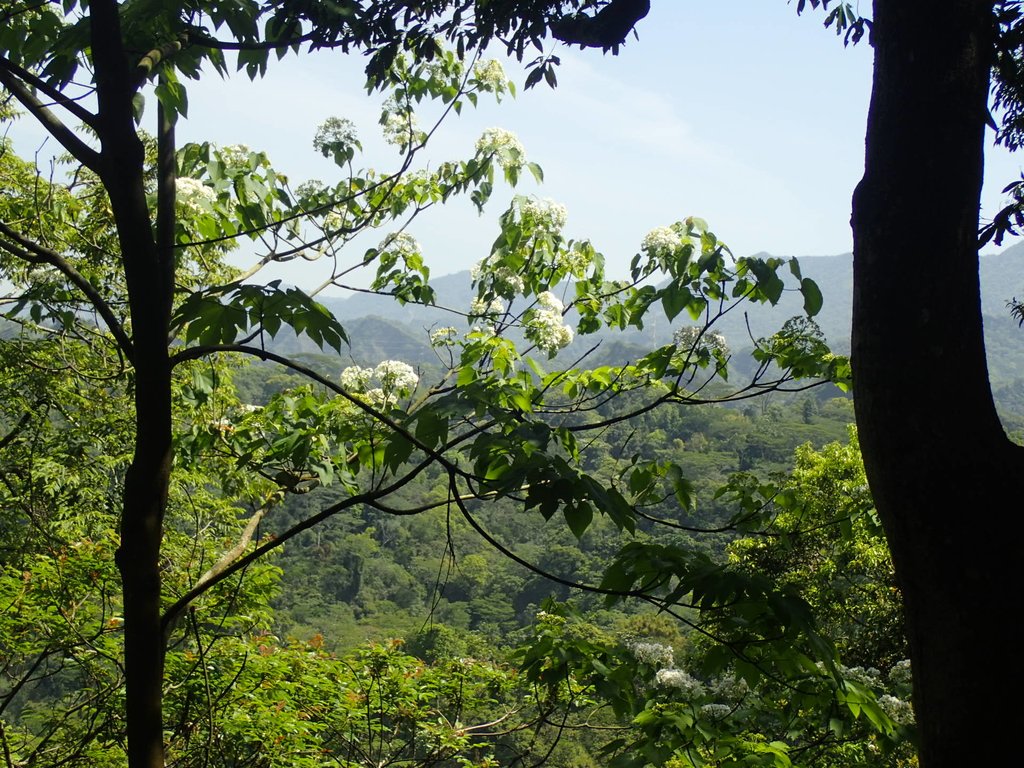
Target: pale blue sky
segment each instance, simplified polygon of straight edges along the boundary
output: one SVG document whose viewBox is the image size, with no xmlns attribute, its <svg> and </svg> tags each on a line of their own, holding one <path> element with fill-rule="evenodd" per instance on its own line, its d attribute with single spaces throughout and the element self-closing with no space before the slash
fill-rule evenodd
<svg viewBox="0 0 1024 768">
<path fill-rule="evenodd" d="M 820 12 L 798 17 L 786 0 L 734 0 L 728 3 L 655 0 L 649 16 L 638 26 L 639 41 L 631 39 L 618 56 L 562 48 L 558 89 L 537 87 L 499 105 L 468 112 L 442 126 L 429 156 L 435 160 L 470 156 L 482 128 L 500 126 L 514 131 L 547 176 L 543 187 L 519 189 L 563 202 L 569 209 L 568 236 L 590 238 L 605 255 L 612 272 L 622 274 L 646 231 L 692 215 L 702 216 L 738 256 L 764 251 L 779 255 L 829 255 L 850 251 L 849 200 L 862 169 L 864 128 L 870 87 L 871 50 L 865 43 L 846 49 L 831 31 L 822 28 Z M 316 124 L 332 114 L 354 120 L 367 147 L 366 164 L 382 169 L 393 163 L 394 152 L 374 139 L 380 101 L 364 94 L 361 57 L 325 53 L 272 63 L 269 77 L 252 85 L 242 76 L 225 82 L 213 77 L 190 86 L 190 119 L 179 130 L 179 139 L 245 144 L 268 152 L 277 167 L 296 181 L 312 177 L 330 180 L 334 167 L 314 153 L 310 144 Z M 465 269 L 486 254 L 497 231 L 495 221 L 513 193 L 501 187 L 481 218 L 467 201 L 425 213 L 409 230 L 422 242 L 435 275 Z M 993 212 L 1001 201 L 999 190 L 1019 175 L 1020 159 L 997 149 L 989 154 L 984 212 Z M 323 266 L 291 263 L 268 274 L 309 288 L 321 280 Z M 508 65 L 508 73 L 521 84 L 526 72 Z"/>
</svg>

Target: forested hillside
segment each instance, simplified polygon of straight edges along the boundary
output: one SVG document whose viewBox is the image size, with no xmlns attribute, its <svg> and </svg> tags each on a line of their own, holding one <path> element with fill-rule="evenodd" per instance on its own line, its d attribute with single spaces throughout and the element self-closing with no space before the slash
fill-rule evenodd
<svg viewBox="0 0 1024 768">
<path fill-rule="evenodd" d="M 0 768 L 521 768 L 915 767 L 918 744 L 936 745 L 944 679 L 928 653 L 928 626 L 903 619 L 912 589 L 929 610 L 962 580 L 986 579 L 985 549 L 966 551 L 978 567 L 956 569 L 907 543 L 906 530 L 948 555 L 974 529 L 957 527 L 981 487 L 909 464 L 904 474 L 918 496 L 957 491 L 962 504 L 923 509 L 957 525 L 898 527 L 913 505 L 892 505 L 894 481 L 877 456 L 903 461 L 877 420 L 925 416 L 928 430 L 893 430 L 911 460 L 935 455 L 945 423 L 976 429 L 966 405 L 989 391 L 979 339 L 963 336 L 965 370 L 953 340 L 926 336 L 935 314 L 922 309 L 904 326 L 879 321 L 897 302 L 873 308 L 874 337 L 855 312 L 854 347 L 879 370 L 894 350 L 951 363 L 856 393 L 860 434 L 852 427 L 849 259 L 737 256 L 702 217 L 653 223 L 620 274 L 590 240 L 567 237 L 565 206 L 516 189 L 545 175 L 512 132 L 488 127 L 465 152 L 440 161 L 424 152 L 446 119 L 516 92 L 500 62 L 481 57 L 491 39 L 521 55 L 545 38 L 615 50 L 651 3 L 617 0 L 563 3 L 133 2 L 70 0 L 0 7 L 0 722 Z M 295 183 L 258 148 L 179 140 L 176 124 L 188 118 L 187 81 L 237 68 L 253 79 L 303 47 L 367 52 L 367 90 L 382 100 L 378 131 L 393 153 L 388 168 L 365 166 L 356 124 L 331 116 L 316 127 L 312 150 L 332 163 L 330 178 Z M 1012 438 L 1024 423 L 1020 329 L 1005 302 L 1020 297 L 1024 250 L 1014 248 L 984 264 L 990 370 Z M 435 278 L 416 233 L 434 208 L 461 196 L 495 222 L 495 240 L 471 273 Z M 52 168 L 5 137 L 17 119 L 35 120 L 65 152 Z M 262 274 L 299 258 L 323 265 L 322 283 L 308 291 Z M 910 560 L 946 586 L 897 576 L 882 525 Z M 867 23 L 846 4 L 833 6 L 829 22 L 858 38 Z M 555 82 L 555 56 L 532 61 L 527 83 Z M 988 468 L 989 455 L 959 441 L 959 463 Z M 991 407 L 987 419 L 1008 468 L 1012 450 Z M 1003 604 L 981 589 L 948 611 Z M 345 301 L 320 301 L 323 288 L 366 285 Z M 861 451 L 868 464 L 891 494 L 871 496 Z M 951 306 L 969 280 L 943 288 Z M 973 719 L 980 701 L 953 702 Z M 956 231 L 975 245 L 973 221 Z M 1017 541 L 993 523 L 997 542 Z"/>
</svg>

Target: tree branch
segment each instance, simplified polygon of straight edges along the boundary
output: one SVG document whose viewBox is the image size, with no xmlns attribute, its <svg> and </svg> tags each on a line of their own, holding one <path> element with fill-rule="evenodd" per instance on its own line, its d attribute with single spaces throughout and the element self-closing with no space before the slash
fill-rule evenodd
<svg viewBox="0 0 1024 768">
<path fill-rule="evenodd" d="M 9 90 L 14 96 L 62 146 L 86 167 L 98 173 L 100 168 L 100 155 L 84 142 L 55 115 L 27 88 L 23 82 L 4 66 L 0 66 L 0 84 Z"/>
<path fill-rule="evenodd" d="M 370 503 L 376 499 L 383 498 L 408 484 L 434 462 L 426 459 L 400 479 L 388 486 L 369 492 L 350 497 L 324 509 L 264 543 L 208 579 L 205 583 L 195 585 L 166 609 L 161 620 L 165 636 L 175 621 L 189 604 L 218 583 L 226 579 L 303 532 L 336 514 L 359 504 Z"/>
<path fill-rule="evenodd" d="M 277 491 L 258 509 L 254 513 L 244 528 L 235 545 L 222 555 L 220 559 L 197 580 L 195 587 L 203 586 L 215 578 L 243 553 L 246 548 L 251 542 L 254 534 L 260 523 L 271 509 L 274 502 L 280 500 L 283 496 L 282 492 Z"/>
<path fill-rule="evenodd" d="M 0 57 L 0 69 L 6 70 L 10 75 L 19 78 L 33 88 L 45 94 L 56 104 L 66 109 L 85 124 L 95 128 L 96 116 L 83 107 L 79 103 L 31 72 L 12 62 L 5 57 Z"/>
<path fill-rule="evenodd" d="M 122 351 L 131 362 L 134 355 L 133 345 L 122 325 L 98 290 L 62 256 L 56 252 L 24 237 L 4 223 L 0 221 L 0 233 L 14 242 L 0 240 L 0 248 L 28 263 L 35 264 L 47 264 L 53 266 L 63 273 L 70 281 L 84 293 L 107 325 Z"/>
</svg>

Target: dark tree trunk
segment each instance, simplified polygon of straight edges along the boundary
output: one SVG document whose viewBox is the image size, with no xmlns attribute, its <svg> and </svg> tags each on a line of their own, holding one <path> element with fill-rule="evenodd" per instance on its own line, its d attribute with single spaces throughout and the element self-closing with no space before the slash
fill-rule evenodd
<svg viewBox="0 0 1024 768">
<path fill-rule="evenodd" d="M 853 355 L 856 414 L 869 482 L 887 534 L 904 599 L 913 666 L 922 767 L 1015 764 L 1021 676 L 1015 641 L 1007 635 L 1018 609 L 1022 583 L 1019 553 L 1024 450 L 1008 441 L 998 419 L 990 392 L 983 340 L 978 269 L 977 236 L 989 78 L 994 31 L 991 0 L 875 0 L 874 20 L 875 72 L 868 124 L 865 174 L 854 196 L 854 282 Z"/>
<path fill-rule="evenodd" d="M 172 252 L 156 245 L 144 184 L 145 153 L 135 128 L 132 104 L 134 71 L 123 47 L 116 0 L 92 0 L 90 5 L 93 59 L 96 73 L 98 113 L 97 128 L 101 144 L 100 175 L 110 197 L 127 284 L 131 321 L 136 419 L 135 452 L 125 480 L 120 545 L 117 558 L 123 585 L 125 628 L 126 716 L 129 768 L 164 768 L 162 703 L 164 644 L 161 623 L 160 551 L 171 464 L 171 372 L 168 354 L 169 311 L 173 276 Z"/>
</svg>

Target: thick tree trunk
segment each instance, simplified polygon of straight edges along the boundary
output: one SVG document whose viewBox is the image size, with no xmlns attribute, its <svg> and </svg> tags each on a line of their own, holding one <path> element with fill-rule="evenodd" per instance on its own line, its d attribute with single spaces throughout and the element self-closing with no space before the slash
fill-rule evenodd
<svg viewBox="0 0 1024 768">
<path fill-rule="evenodd" d="M 164 768 L 162 707 L 164 644 L 161 622 L 160 552 L 171 465 L 171 372 L 168 353 L 169 308 L 173 286 L 173 254 L 170 248 L 159 248 L 153 232 L 144 183 L 145 156 L 143 146 L 136 132 L 132 104 L 134 71 L 123 47 L 116 0 L 92 0 L 90 6 L 93 60 L 96 72 L 99 138 L 101 142 L 100 175 L 110 197 L 127 284 L 131 321 L 136 419 L 135 452 L 125 480 L 120 545 L 117 556 L 123 587 L 125 630 L 126 719 L 129 768 Z"/>
<path fill-rule="evenodd" d="M 1024 450 L 1008 441 L 995 412 L 988 380 L 981 320 L 977 246 L 978 215 L 993 33 L 992 0 L 876 0 L 874 18 L 875 75 L 868 124 L 865 174 L 854 196 L 854 281 L 853 355 L 856 414 L 869 482 L 888 537 L 903 594 L 913 663 L 921 761 L 924 768 L 1017 763 L 1021 672 L 1014 643 L 1007 635 L 1018 606 L 1022 582 L 1018 550 Z"/>
</svg>

